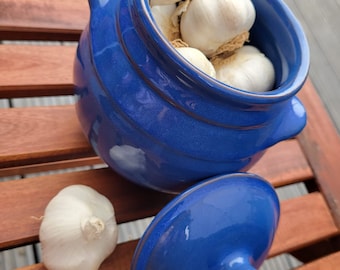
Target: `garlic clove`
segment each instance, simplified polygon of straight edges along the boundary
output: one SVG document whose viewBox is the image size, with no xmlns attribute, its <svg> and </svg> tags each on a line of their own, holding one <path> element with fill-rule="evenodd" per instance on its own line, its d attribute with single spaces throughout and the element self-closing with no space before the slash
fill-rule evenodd
<svg viewBox="0 0 340 270">
<path fill-rule="evenodd" d="M 174 4 L 182 0 L 150 0 L 150 5 L 151 7 L 159 5 L 167 5 Z"/>
<path fill-rule="evenodd" d="M 180 23 L 180 31 L 183 39 L 190 47 L 194 47 L 200 50 L 209 57 L 212 56 L 217 49 L 237 36 L 250 30 L 255 20 L 256 12 L 251 0 L 221 0 L 217 1 L 199 0 L 192 0 L 187 9 L 182 15 Z"/>
<path fill-rule="evenodd" d="M 195 48 L 187 47 L 181 47 L 175 49 L 189 62 L 197 68 L 214 78 L 216 78 L 216 72 L 214 67 L 212 64 L 202 52 Z"/>
<path fill-rule="evenodd" d="M 157 25 L 160 29 L 162 33 L 167 39 L 167 40 L 171 41 L 179 37 L 179 26 L 174 26 L 172 17 L 176 9 L 176 4 L 171 4 L 169 5 L 160 5 L 152 6 L 151 11 L 152 15 L 155 20 Z"/>
<path fill-rule="evenodd" d="M 216 71 L 216 79 L 226 84 L 239 89 L 254 92 L 263 92 L 272 90 L 275 80 L 275 71 L 273 65 L 269 59 L 255 47 L 250 45 L 246 45 L 236 51 L 235 54 L 226 59 L 216 59 L 212 61 Z"/>
<path fill-rule="evenodd" d="M 113 206 L 108 199 L 93 189 L 83 185 L 73 185 L 63 189 L 50 201 L 45 210 L 43 221 L 40 227 L 39 236 L 42 248 L 42 254 L 43 262 L 47 269 L 52 270 L 64 270 L 68 269 L 77 270 L 97 270 L 105 258 L 111 254 L 116 246 L 118 238 L 118 229 L 115 218 Z"/>
<path fill-rule="evenodd" d="M 172 21 L 173 25 L 177 26 L 179 28 L 179 25 L 180 19 L 183 13 L 186 12 L 187 9 L 189 5 L 191 0 L 185 0 L 178 2 L 178 4 L 175 11 L 172 16 Z M 181 30 L 177 30 L 179 31 Z"/>
</svg>

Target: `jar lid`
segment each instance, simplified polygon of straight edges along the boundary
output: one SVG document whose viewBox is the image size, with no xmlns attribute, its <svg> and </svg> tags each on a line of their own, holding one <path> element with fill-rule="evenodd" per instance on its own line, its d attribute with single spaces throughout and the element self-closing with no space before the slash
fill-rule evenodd
<svg viewBox="0 0 340 270">
<path fill-rule="evenodd" d="M 210 178 L 188 189 L 176 197 L 157 214 L 138 243 L 132 262 L 131 270 L 158 270 L 221 269 L 257 269 L 263 262 L 271 246 L 278 223 L 280 212 L 279 200 L 273 187 L 264 179 L 253 174 L 243 173 L 233 173 L 235 174 L 222 175 Z"/>
</svg>

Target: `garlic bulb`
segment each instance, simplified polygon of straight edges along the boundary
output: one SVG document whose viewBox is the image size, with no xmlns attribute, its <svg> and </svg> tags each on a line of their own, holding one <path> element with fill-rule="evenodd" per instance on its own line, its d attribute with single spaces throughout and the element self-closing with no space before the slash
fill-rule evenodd
<svg viewBox="0 0 340 270">
<path fill-rule="evenodd" d="M 197 49 L 188 47 L 181 47 L 175 49 L 188 61 L 193 65 L 202 71 L 214 78 L 216 78 L 216 72 L 214 67 L 212 64 L 206 57 L 202 52 Z"/>
<path fill-rule="evenodd" d="M 113 206 L 108 199 L 93 189 L 83 185 L 72 185 L 61 190 L 47 205 L 39 233 L 39 236 L 42 248 L 42 254 L 43 262 L 47 269 L 52 270 L 97 270 L 105 258 L 112 253 L 117 243 L 118 230 L 115 219 Z"/>
<path fill-rule="evenodd" d="M 162 5 L 168 5 L 173 4 L 182 0 L 150 0 L 150 6 L 153 7 L 151 6 Z"/>
<path fill-rule="evenodd" d="M 219 48 L 230 41 L 237 36 L 249 31 L 255 20 L 256 12 L 251 0 L 192 0 L 186 11 L 182 15 L 180 23 L 180 31 L 183 39 L 190 47 L 194 47 L 200 50 L 209 57 L 213 55 Z"/>
<path fill-rule="evenodd" d="M 174 40 L 174 39 L 178 38 L 179 33 L 179 29 L 173 25 L 172 20 L 172 16 L 176 9 L 176 4 L 171 4 L 169 5 L 156 5 L 151 8 L 151 13 L 155 20 L 157 25 L 160 29 L 163 35 L 170 41 Z"/>
<path fill-rule="evenodd" d="M 236 51 L 235 54 L 226 59 L 216 59 L 212 61 L 216 71 L 216 78 L 220 81 L 228 85 L 244 90 L 255 92 L 262 92 L 271 90 L 273 87 L 275 79 L 275 71 L 273 65 L 269 59 L 255 47 L 250 45 L 246 45 Z"/>
</svg>

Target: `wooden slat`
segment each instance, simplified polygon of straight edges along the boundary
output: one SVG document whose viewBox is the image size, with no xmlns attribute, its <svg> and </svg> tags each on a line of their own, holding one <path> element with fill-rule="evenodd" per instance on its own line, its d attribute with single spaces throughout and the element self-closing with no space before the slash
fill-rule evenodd
<svg viewBox="0 0 340 270">
<path fill-rule="evenodd" d="M 79 123 L 73 105 L 66 106 L 44 107 L 37 107 L 28 109 L 20 108 L 1 109 L 0 128 L 0 169 L 9 170 L 13 167 L 21 166 L 21 173 L 25 173 L 25 166 L 30 170 L 30 165 L 42 163 L 59 161 L 63 159 L 68 159 L 81 158 L 94 155 L 90 146 L 81 131 Z M 272 182 L 276 186 L 287 184 L 296 181 L 301 181 L 312 177 L 312 173 L 305 160 L 297 143 L 293 140 L 289 140 L 278 144 L 271 148 L 251 171 L 258 174 Z"/>
<path fill-rule="evenodd" d="M 340 156 L 340 137 L 323 105 L 310 80 L 308 80 L 305 85 L 302 91 L 300 91 L 299 96 L 302 99 L 308 113 L 309 120 L 305 128 L 298 138 L 313 170 L 319 185 L 331 209 L 337 224 L 340 228 L 340 181 L 337 179 L 340 174 L 340 168 L 339 164 Z"/>
<path fill-rule="evenodd" d="M 72 0 L 74 1 L 64 0 L 53 1 L 47 0 L 0 0 L 0 39 L 16 39 L 20 40 L 25 39 L 68 40 L 78 40 L 80 34 L 88 21 L 89 15 L 88 1 L 84 0 Z"/>
<path fill-rule="evenodd" d="M 44 163 L 66 159 L 72 159 L 86 157 L 94 155 L 93 151 L 81 131 L 78 120 L 76 116 L 75 109 L 73 105 L 67 106 L 43 107 L 36 107 L 28 109 L 20 108 L 0 109 L 1 116 L 0 121 L 0 168 L 6 168 L 12 166 L 20 166 L 38 163 Z"/>
<path fill-rule="evenodd" d="M 32 242 L 38 241 L 38 233 L 41 222 L 40 218 L 43 214 L 48 202 L 64 187 L 74 184 L 83 184 L 92 187 L 105 196 L 113 203 L 115 210 L 116 218 L 118 223 L 126 222 L 154 215 L 174 196 L 172 195 L 164 194 L 137 186 L 122 178 L 109 169 L 99 169 L 96 170 L 77 172 L 65 174 L 60 174 L 34 178 L 29 178 L 21 180 L 16 180 L 0 183 L 1 196 L 0 197 L 1 212 L 0 227 L 0 249 L 8 248 Z"/>
<path fill-rule="evenodd" d="M 272 247 L 269 256 L 273 256 L 284 253 L 288 253 L 316 242 L 333 236 L 339 234 L 339 232 L 333 220 L 323 196 L 320 193 L 316 192 L 304 196 L 281 202 L 281 217 L 277 233 Z"/>
<path fill-rule="evenodd" d="M 338 252 L 322 258 L 313 262 L 307 264 L 303 266 L 296 268 L 296 270 L 334 270 L 339 269 L 340 261 L 340 252 Z"/>
<path fill-rule="evenodd" d="M 323 199 L 321 194 L 317 193 L 313 193 L 299 198 L 282 202 L 282 216 L 275 241 L 269 255 L 273 256 L 280 253 L 288 252 L 292 250 L 319 240 L 329 237 L 338 233 L 338 231 L 327 209 L 326 203 Z M 118 247 L 102 266 L 100 270 L 110 269 L 129 269 L 129 261 L 130 263 L 137 241 L 133 241 Z M 46 270 L 41 263 L 27 268 L 22 268 L 22 270 Z M 124 253 L 125 258 L 118 258 Z M 118 266 L 125 266 L 121 268 Z"/>
<path fill-rule="evenodd" d="M 276 187 L 295 183 L 304 181 L 309 179 L 313 177 L 313 173 L 301 149 L 297 140 L 296 139 L 292 139 L 280 143 L 268 149 L 264 156 L 248 171 L 263 177 Z"/>
<path fill-rule="evenodd" d="M 0 45 L 0 98 L 25 97 L 73 94 L 73 60 L 75 56 L 76 46 L 67 46 L 11 45 Z"/>
<path fill-rule="evenodd" d="M 130 269 L 130 266 L 133 255 L 133 253 L 138 242 L 137 240 L 136 240 L 128 242 L 117 245 L 116 249 L 114 250 L 113 254 L 106 259 L 101 266 L 100 270 L 110 269 L 119 270 L 126 270 Z M 42 263 L 38 263 L 40 264 L 37 264 L 25 267 L 19 268 L 16 270 L 47 270 Z"/>
</svg>

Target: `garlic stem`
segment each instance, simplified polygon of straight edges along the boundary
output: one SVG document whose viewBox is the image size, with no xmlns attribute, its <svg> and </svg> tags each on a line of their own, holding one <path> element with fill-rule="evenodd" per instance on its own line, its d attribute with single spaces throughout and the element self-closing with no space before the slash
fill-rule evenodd
<svg viewBox="0 0 340 270">
<path fill-rule="evenodd" d="M 87 218 L 81 223 L 81 227 L 84 237 L 89 241 L 96 240 L 94 239 L 98 239 L 102 236 L 101 235 L 105 229 L 105 224 L 102 220 L 97 217 L 93 216 Z"/>
</svg>

